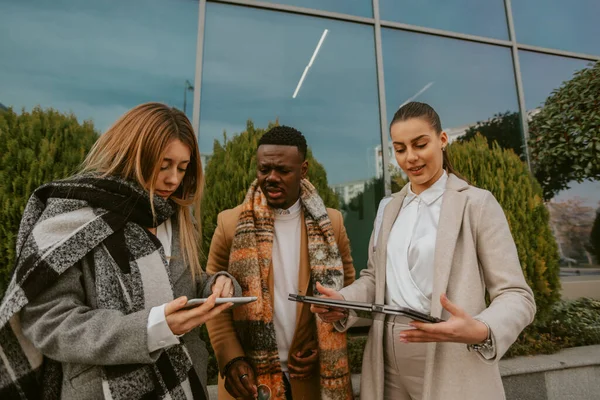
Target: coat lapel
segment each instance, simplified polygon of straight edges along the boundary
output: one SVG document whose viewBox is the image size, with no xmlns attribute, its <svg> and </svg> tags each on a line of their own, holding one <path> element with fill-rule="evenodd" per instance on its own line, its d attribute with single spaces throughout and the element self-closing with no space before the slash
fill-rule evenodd
<svg viewBox="0 0 600 400">
<path fill-rule="evenodd" d="M 390 233 L 394 223 L 397 218 L 402 206 L 407 190 L 407 186 L 403 190 L 398 193 L 393 195 L 394 197 L 386 206 L 384 213 L 379 235 L 378 243 L 375 243 L 376 249 L 386 249 Z"/>
<path fill-rule="evenodd" d="M 434 262 L 434 278 L 432 296 L 431 315 L 437 317 L 441 317 L 442 309 L 439 299 L 439 296 L 446 291 L 450 276 L 453 257 L 458 237 L 462 224 L 466 201 L 466 197 L 460 192 L 468 187 L 467 183 L 461 180 L 450 173 L 446 187 L 441 208 L 435 247 Z"/>
<path fill-rule="evenodd" d="M 298 286 L 298 294 L 303 295 L 308 295 L 309 291 L 308 287 L 311 274 L 309 262 L 308 246 L 307 229 L 304 220 L 304 213 L 302 213 L 301 220 L 301 233 L 299 269 Z M 296 307 L 297 307 L 296 314 L 296 326 L 298 326 L 301 317 L 303 305 L 309 307 L 308 304 L 301 302 L 297 302 Z"/>
<path fill-rule="evenodd" d="M 377 243 L 375 243 L 375 266 L 377 270 L 376 293 L 376 297 L 375 301 L 378 303 L 384 303 L 385 301 L 386 275 L 387 245 L 390 233 L 396 219 L 402 207 L 403 202 L 407 192 L 407 185 L 398 193 L 393 195 L 394 198 L 387 204 L 384 212 Z"/>
<path fill-rule="evenodd" d="M 449 281 L 454 253 L 457 241 L 462 225 L 467 197 L 460 192 L 468 188 L 468 183 L 458 178 L 454 174 L 449 174 L 440 212 L 434 258 L 434 279 L 430 314 L 435 317 L 441 317 L 442 309 L 439 299 L 440 295 L 446 291 Z M 437 343 L 429 343 L 427 347 L 423 399 L 431 397 L 431 388 L 434 383 L 433 372 L 433 365 L 435 361 Z"/>
</svg>

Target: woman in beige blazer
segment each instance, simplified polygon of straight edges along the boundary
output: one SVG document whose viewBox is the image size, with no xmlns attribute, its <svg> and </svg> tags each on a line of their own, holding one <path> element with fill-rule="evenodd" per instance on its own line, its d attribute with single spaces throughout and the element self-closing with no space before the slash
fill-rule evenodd
<svg viewBox="0 0 600 400">
<path fill-rule="evenodd" d="M 401 191 L 382 201 L 378 214 L 382 217 L 371 235 L 368 266 L 354 283 L 338 292 L 316 285 L 326 297 L 409 307 L 445 320 L 436 324 L 421 323 L 400 317 L 377 317 L 373 320 L 364 354 L 361 381 L 361 399 L 427 400 L 504 399 L 504 392 L 497 362 L 526 326 L 533 321 L 536 309 L 532 291 L 525 282 L 514 241 L 504 214 L 499 204 L 490 192 L 468 185 L 453 169 L 445 149 L 448 143 L 447 134 L 442 131 L 438 114 L 427 104 L 412 102 L 400 108 L 394 116 L 390 128 L 396 160 L 411 181 Z M 359 320 L 355 317 L 346 315 L 340 310 L 329 310 L 313 306 L 312 310 L 324 320 L 332 323 L 340 330 L 347 329 Z M 486 289 L 491 301 L 487 308 L 485 300 Z"/>
</svg>

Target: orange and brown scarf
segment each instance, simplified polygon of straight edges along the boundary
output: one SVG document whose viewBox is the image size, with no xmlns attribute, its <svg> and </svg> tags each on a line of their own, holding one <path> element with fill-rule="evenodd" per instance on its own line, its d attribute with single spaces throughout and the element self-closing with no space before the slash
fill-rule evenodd
<svg viewBox="0 0 600 400">
<path fill-rule="evenodd" d="M 242 287 L 243 296 L 256 296 L 259 300 L 233 310 L 233 316 L 238 336 L 247 356 L 251 361 L 256 371 L 258 383 L 270 386 L 274 399 L 285 399 L 282 371 L 279 358 L 273 319 L 273 310 L 267 280 L 272 259 L 272 251 L 274 232 L 274 213 L 267 201 L 255 180 L 246 194 L 232 244 L 228 272 L 234 276 Z M 325 286 L 340 290 L 344 283 L 343 265 L 334 234 L 333 228 L 322 200 L 311 183 L 304 179 L 301 183 L 301 199 L 307 231 L 309 260 L 311 271 L 311 283 L 319 282 Z M 323 400 L 343 400 L 352 399 L 352 394 L 345 334 L 337 332 L 332 325 L 323 322 L 317 318 L 316 323 L 319 348 L 320 366 L 321 396 Z"/>
</svg>

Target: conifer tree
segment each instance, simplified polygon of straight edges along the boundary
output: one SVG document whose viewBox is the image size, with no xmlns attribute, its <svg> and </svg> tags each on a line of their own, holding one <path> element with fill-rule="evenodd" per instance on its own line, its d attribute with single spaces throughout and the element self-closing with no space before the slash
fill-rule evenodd
<svg viewBox="0 0 600 400">
<path fill-rule="evenodd" d="M 565 82 L 547 98 L 540 112 L 533 117 L 529 125 L 529 146 L 532 165 L 536 178 L 543 188 L 545 199 L 549 200 L 560 191 L 568 188 L 571 181 L 600 180 L 600 61 L 595 64 L 574 74 L 573 78 Z"/>
<path fill-rule="evenodd" d="M 42 184 L 56 179 L 63 178 L 75 172 L 83 160 L 87 152 L 98 136 L 91 122 L 79 123 L 74 115 L 61 113 L 52 109 L 43 110 L 38 107 L 29 112 L 16 113 L 10 108 L 0 113 L 0 298 L 8 283 L 14 262 L 16 237 L 25 205 L 33 190 Z"/>
</svg>

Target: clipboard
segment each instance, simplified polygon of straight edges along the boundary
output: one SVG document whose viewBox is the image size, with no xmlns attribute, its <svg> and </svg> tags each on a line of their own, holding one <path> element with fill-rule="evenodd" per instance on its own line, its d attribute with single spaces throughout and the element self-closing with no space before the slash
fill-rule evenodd
<svg viewBox="0 0 600 400">
<path fill-rule="evenodd" d="M 311 296 L 305 296 L 294 294 L 289 294 L 288 300 L 313 304 L 325 307 L 330 307 L 341 308 L 355 311 L 358 317 L 367 318 L 373 318 L 372 314 L 377 313 L 389 315 L 404 316 L 420 322 L 435 323 L 444 322 L 444 320 L 409 308 L 399 306 L 374 304 L 363 302 L 355 302 L 351 301 L 330 299 Z"/>
</svg>

